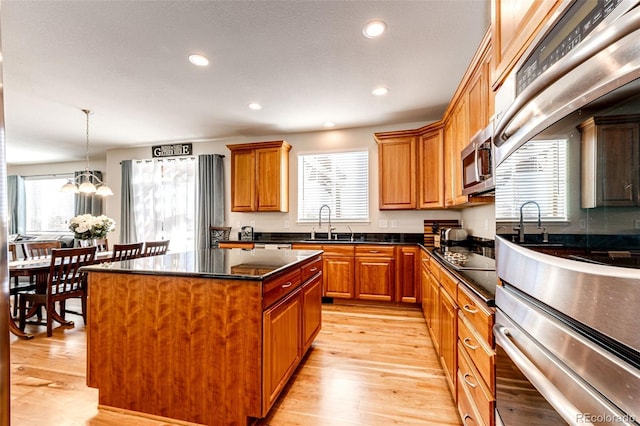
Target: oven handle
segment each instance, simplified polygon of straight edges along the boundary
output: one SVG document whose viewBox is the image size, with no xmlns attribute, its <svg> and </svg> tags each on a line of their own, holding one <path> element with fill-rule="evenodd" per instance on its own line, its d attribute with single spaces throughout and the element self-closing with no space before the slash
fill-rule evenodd
<svg viewBox="0 0 640 426">
<path fill-rule="evenodd" d="M 494 332 L 496 343 L 500 345 L 511 359 L 542 395 L 567 422 L 572 425 L 578 426 L 577 420 L 583 412 L 577 409 L 544 375 L 516 346 L 509 338 L 510 334 L 510 330 L 506 327 L 499 324 L 494 324 Z M 580 425 L 593 424 L 588 422 L 581 422 Z"/>
</svg>

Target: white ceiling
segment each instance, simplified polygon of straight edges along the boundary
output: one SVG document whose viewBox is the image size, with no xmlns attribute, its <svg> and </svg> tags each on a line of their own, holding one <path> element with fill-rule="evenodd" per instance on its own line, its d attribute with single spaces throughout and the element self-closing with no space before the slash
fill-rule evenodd
<svg viewBox="0 0 640 426">
<path fill-rule="evenodd" d="M 19 164 L 83 160 L 85 152 L 85 116 L 81 109 L 91 109 L 90 138 L 91 156 L 101 156 L 109 148 L 324 130 L 323 123 L 329 119 L 339 128 L 431 121 L 440 119 L 490 23 L 490 6 L 487 0 L 339 1 L 195 1 L 80 1 L 33 1 L 1 0 L 1 24 L 7 164 Z M 389 30 L 379 39 L 366 39 L 361 32 L 364 25 L 375 18 L 386 21 Z M 200 52 L 211 60 L 207 68 L 197 68 L 188 62 L 187 55 Z M 389 94 L 375 98 L 370 91 L 378 85 L 388 86 Z M 264 106 L 259 112 L 248 109 L 247 104 L 256 101 Z"/>
</svg>

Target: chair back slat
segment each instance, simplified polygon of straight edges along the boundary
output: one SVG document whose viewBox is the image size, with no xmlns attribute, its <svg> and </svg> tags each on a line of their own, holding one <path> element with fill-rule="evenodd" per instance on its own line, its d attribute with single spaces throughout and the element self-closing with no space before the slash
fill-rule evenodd
<svg viewBox="0 0 640 426">
<path fill-rule="evenodd" d="M 113 247 L 111 262 L 134 259 L 142 256 L 143 242 L 138 243 L 120 244 L 114 244 Z"/>
<path fill-rule="evenodd" d="M 17 249 L 16 245 L 13 243 L 9 243 L 8 245 L 9 261 L 13 261 L 18 260 Z"/>
<path fill-rule="evenodd" d="M 61 244 L 60 241 L 49 241 L 45 242 L 28 242 L 23 245 L 24 250 L 25 258 L 29 259 L 48 256 L 52 254 L 52 250 L 61 248 Z"/>
<path fill-rule="evenodd" d="M 83 289 L 84 274 L 78 270 L 87 265 L 93 264 L 95 260 L 96 246 L 87 247 L 60 249 L 52 249 L 47 288 L 48 294 L 52 296 L 60 296 L 69 293 L 80 293 Z"/>
<path fill-rule="evenodd" d="M 160 241 L 151 241 L 145 242 L 144 247 L 144 251 L 143 256 L 145 257 L 159 255 L 164 254 L 167 252 L 170 241 L 168 240 L 164 240 Z"/>
</svg>

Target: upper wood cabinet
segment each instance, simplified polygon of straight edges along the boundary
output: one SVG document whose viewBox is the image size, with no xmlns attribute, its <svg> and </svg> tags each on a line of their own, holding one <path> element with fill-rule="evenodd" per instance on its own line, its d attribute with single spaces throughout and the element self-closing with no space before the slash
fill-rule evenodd
<svg viewBox="0 0 640 426">
<path fill-rule="evenodd" d="M 610 207 L 634 207 L 640 205 L 640 115 L 620 115 L 612 116 L 592 117 L 584 122 L 578 127 L 581 133 L 581 208 Z"/>
<path fill-rule="evenodd" d="M 231 210 L 235 212 L 288 212 L 289 177 L 289 153 L 291 146 L 284 141 L 273 141 L 256 143 L 227 145 L 231 152 Z"/>
<path fill-rule="evenodd" d="M 483 197 L 475 198 L 463 195 L 461 153 L 464 148 L 470 143 L 471 137 L 480 130 L 488 126 L 494 113 L 494 97 L 490 85 L 492 54 L 492 48 L 490 32 L 487 32 L 454 98 L 445 115 L 444 122 L 444 204 L 448 207 L 461 207 L 473 205 L 479 203 L 493 202 L 492 198 Z"/>
<path fill-rule="evenodd" d="M 418 129 L 403 131 L 374 133 L 378 144 L 379 180 L 379 210 L 387 210 L 440 208 L 444 207 L 442 166 L 443 162 L 443 139 L 442 126 L 439 122 Z"/>
<path fill-rule="evenodd" d="M 444 133 L 442 124 L 430 125 L 418 138 L 417 144 L 418 152 L 417 160 L 418 168 L 418 197 L 417 202 L 419 208 L 423 209 L 444 207 L 444 176 L 443 172 L 444 156 Z"/>
<path fill-rule="evenodd" d="M 379 182 L 379 210 L 396 209 L 416 209 L 416 135 L 409 133 L 393 132 L 389 134 L 376 134 L 376 140 L 378 144 Z"/>
<path fill-rule="evenodd" d="M 494 90 L 499 87 L 525 51 L 531 44 L 535 37 L 539 32 L 542 25 L 551 14 L 557 9 L 561 2 L 557 0 L 492 0 L 492 35 L 494 50 L 495 70 L 492 82 L 492 86 Z"/>
</svg>

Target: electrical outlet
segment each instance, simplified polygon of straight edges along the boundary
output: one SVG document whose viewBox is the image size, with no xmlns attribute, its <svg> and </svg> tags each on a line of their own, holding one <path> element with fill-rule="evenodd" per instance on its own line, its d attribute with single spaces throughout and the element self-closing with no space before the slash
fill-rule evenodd
<svg viewBox="0 0 640 426">
<path fill-rule="evenodd" d="M 387 228 L 388 226 L 388 221 L 384 219 L 380 219 L 382 220 L 379 220 L 379 228 Z"/>
<path fill-rule="evenodd" d="M 289 221 L 284 221 L 283 227 L 286 229 L 289 228 Z"/>
<path fill-rule="evenodd" d="M 579 228 L 582 229 L 586 229 L 586 221 L 583 219 L 582 218 L 579 222 Z"/>
<path fill-rule="evenodd" d="M 640 219 L 636 219 L 635 222 L 635 229 L 640 229 Z"/>
<path fill-rule="evenodd" d="M 397 220 L 392 220 L 391 223 L 391 228 L 397 228 L 398 222 L 397 224 Z"/>
<path fill-rule="evenodd" d="M 251 227 L 255 228 L 255 221 L 251 221 L 250 224 Z"/>
</svg>

